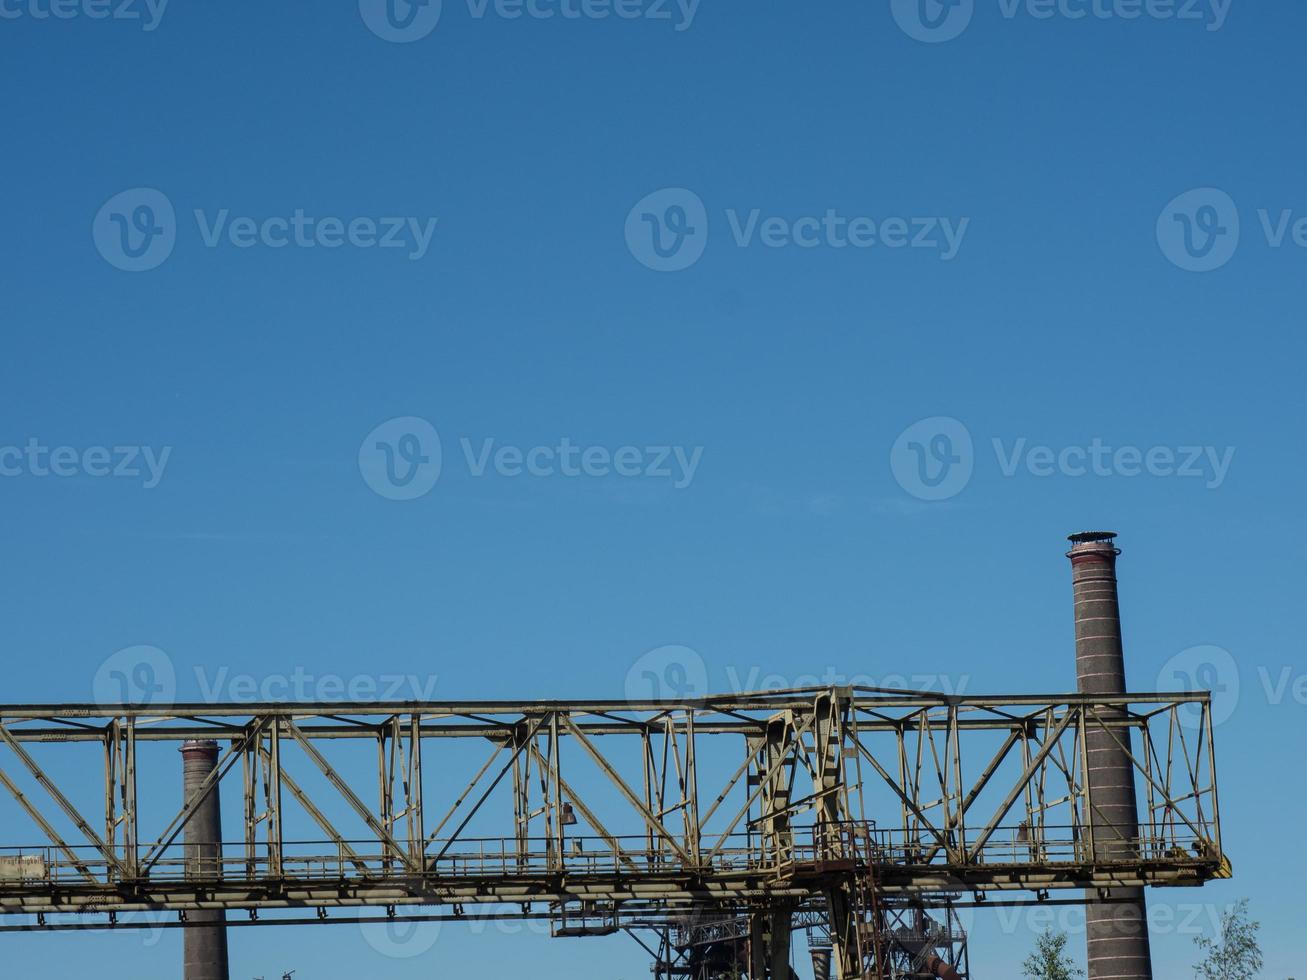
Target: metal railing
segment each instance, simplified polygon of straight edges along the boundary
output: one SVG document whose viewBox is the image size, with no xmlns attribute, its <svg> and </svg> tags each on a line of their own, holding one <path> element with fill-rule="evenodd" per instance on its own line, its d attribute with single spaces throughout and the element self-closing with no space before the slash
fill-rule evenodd
<svg viewBox="0 0 1307 980">
<path fill-rule="evenodd" d="M 650 847 L 646 834 L 606 838 L 587 836 L 557 838 L 463 838 L 433 841 L 413 853 L 384 849 L 378 840 L 284 841 L 279 852 L 280 877 L 273 870 L 279 858 L 265 845 L 252 855 L 246 843 L 221 843 L 221 856 L 194 857 L 194 842 L 167 845 L 140 878 L 159 883 L 198 880 L 238 883 L 264 881 L 278 877 L 307 881 L 505 878 L 540 876 L 563 872 L 568 875 L 602 877 L 668 874 L 790 873 L 824 862 L 846 860 L 857 866 L 919 868 L 963 871 L 986 868 L 1039 868 L 1154 864 L 1162 866 L 1200 865 L 1216 859 L 1207 840 L 1176 834 L 1172 828 L 1144 827 L 1149 834 L 1123 848 L 1117 843 L 1109 856 L 1092 854 L 1093 843 L 1080 827 L 1045 827 L 1037 838 L 1024 827 L 1003 827 L 974 851 L 963 841 L 927 830 L 879 829 L 867 822 L 797 827 L 784 842 L 750 832 L 702 838 L 698 843 L 699 862 L 687 862 L 670 847 Z M 86 884 L 89 875 L 105 883 L 120 875 L 95 847 L 72 847 L 73 858 L 54 846 L 0 848 L 0 887 L 36 882 L 61 885 Z M 127 867 L 136 866 L 152 846 L 143 844 Z M 690 841 L 677 840 L 682 851 L 694 853 Z"/>
</svg>

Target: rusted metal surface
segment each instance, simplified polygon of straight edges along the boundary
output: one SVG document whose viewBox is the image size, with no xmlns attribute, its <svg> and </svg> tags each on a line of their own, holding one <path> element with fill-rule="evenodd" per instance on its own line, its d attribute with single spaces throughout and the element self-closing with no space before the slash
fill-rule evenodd
<svg viewBox="0 0 1307 980">
<path fill-rule="evenodd" d="M 0 780 L 27 803 L 4 826 L 0 855 L 37 857 L 45 872 L 0 883 L 0 913 L 41 913 L 51 926 L 65 913 L 119 914 L 195 910 L 295 910 L 517 904 L 535 912 L 612 902 L 616 921 L 670 921 L 705 903 L 726 916 L 780 903 L 823 910 L 869 875 L 884 898 L 933 891 L 1019 891 L 1201 883 L 1222 873 L 1223 860 L 1208 738 L 1192 736 L 1180 721 L 1211 727 L 1206 695 L 954 697 L 848 688 L 708 698 L 692 703 L 518 703 L 139 707 L 0 707 Z M 195 811 L 136 791 L 136 772 L 196 736 L 219 743 L 211 783 L 243 819 L 242 838 L 227 841 L 198 878 L 187 862 L 182 833 Z M 1142 786 L 1140 836 L 1122 851 L 1094 848 L 1083 761 L 1088 738 L 1099 736 L 1134 746 L 1129 758 Z M 102 794 L 84 776 L 97 761 L 105 767 Z"/>
</svg>

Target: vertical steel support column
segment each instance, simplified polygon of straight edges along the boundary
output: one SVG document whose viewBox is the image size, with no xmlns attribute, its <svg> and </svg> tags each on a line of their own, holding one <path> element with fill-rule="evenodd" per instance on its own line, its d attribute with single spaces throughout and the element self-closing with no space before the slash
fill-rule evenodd
<svg viewBox="0 0 1307 980">
<path fill-rule="evenodd" d="M 775 863 L 774 871 L 779 875 L 793 862 L 793 834 L 789 809 L 792 777 L 796 747 L 789 741 L 795 722 L 789 714 L 782 714 L 769 719 L 759 765 L 759 772 L 763 788 L 761 799 L 763 840 L 765 853 Z"/>
<path fill-rule="evenodd" d="M 847 853 L 841 829 L 841 820 L 847 817 L 843 794 L 843 756 L 847 710 L 845 698 L 822 694 L 816 698 L 814 727 L 816 776 L 813 790 L 819 797 L 816 831 L 820 860 L 855 859 L 857 853 Z M 832 944 L 831 950 L 812 950 L 815 974 L 829 978 L 833 953 L 838 978 L 857 978 L 862 971 L 861 937 L 859 933 L 864 911 L 856 907 L 856 896 L 859 891 L 851 881 L 828 887 L 825 891 L 828 913 L 828 928 Z"/>
<path fill-rule="evenodd" d="M 791 712 L 784 712 L 769 718 L 758 764 L 759 778 L 762 782 L 761 817 L 764 851 L 773 863 L 772 873 L 779 878 L 787 873 L 793 862 L 793 833 L 790 810 L 791 788 L 796 753 L 802 749 L 793 733 L 798 722 Z M 750 915 L 750 980 L 788 980 L 792 914 L 792 907 L 786 901 L 776 901 L 764 909 Z"/>
<path fill-rule="evenodd" d="M 770 980 L 791 980 L 790 955 L 792 932 L 792 906 L 787 902 L 781 902 L 774 905 L 769 913 L 770 919 L 769 952 Z"/>
<path fill-rule="evenodd" d="M 749 913 L 749 980 L 766 980 L 768 971 L 768 913 L 764 911 L 757 911 Z"/>
<path fill-rule="evenodd" d="M 857 980 L 863 971 L 862 938 L 860 932 L 862 919 L 855 908 L 852 896 L 854 889 L 850 886 L 833 885 L 825 891 L 829 918 L 828 925 L 832 947 L 831 952 L 826 955 L 826 967 L 828 976 L 832 952 L 834 956 L 837 977 L 841 980 Z"/>
<path fill-rule="evenodd" d="M 410 853 L 415 867 L 425 867 L 425 823 L 423 789 L 421 719 L 419 714 L 413 713 L 410 721 L 409 744 L 410 759 L 409 774 L 410 786 L 407 796 L 408 822 L 410 842 Z"/>
<path fill-rule="evenodd" d="M 790 956 L 793 907 L 789 901 L 780 901 L 766 908 L 749 913 L 749 980 L 791 980 Z"/>
<path fill-rule="evenodd" d="M 1086 532 L 1070 536 L 1073 581 L 1078 689 L 1083 694 L 1118 695 L 1127 693 L 1117 587 L 1115 534 L 1111 532 Z M 1094 862 L 1137 859 L 1139 833 L 1134 766 L 1124 747 L 1131 745 L 1129 732 L 1120 728 L 1114 735 L 1086 717 L 1084 740 L 1090 808 L 1090 846 Z M 1153 980 L 1145 896 L 1142 888 L 1112 889 L 1113 905 L 1094 901 L 1099 895 L 1093 894 L 1087 908 L 1088 980 Z M 1106 723 L 1125 716 L 1125 709 L 1099 708 L 1097 713 Z"/>
<path fill-rule="evenodd" d="M 229 980 L 228 951 L 224 912 L 219 909 L 187 912 L 189 927 L 184 930 L 184 980 Z M 185 825 L 185 855 L 188 874 L 212 879 L 221 872 L 221 844 L 222 838 L 219 793 L 215 785 Z M 218 762 L 218 744 L 213 741 L 188 741 L 182 746 L 183 766 L 184 806 L 192 801 Z"/>
<path fill-rule="evenodd" d="M 849 818 L 843 775 L 848 699 L 843 693 L 837 698 L 828 693 L 823 693 L 815 698 L 814 712 L 815 720 L 813 728 L 815 741 L 813 757 L 815 770 L 814 791 L 819 797 L 816 814 L 818 833 L 818 843 L 822 848 L 822 857 L 844 857 L 839 823 Z"/>
<path fill-rule="evenodd" d="M 268 768 L 265 774 L 265 790 L 268 813 L 268 828 L 267 832 L 268 854 L 267 876 L 272 879 L 279 879 L 283 874 L 283 839 L 281 796 L 282 782 L 280 746 L 283 722 L 278 718 L 273 718 L 269 727 L 269 749 Z"/>
<path fill-rule="evenodd" d="M 126 877 L 133 879 L 137 878 L 139 857 L 138 846 L 136 738 L 136 717 L 129 717 L 126 722 L 124 746 L 122 780 L 123 791 L 122 816 L 124 827 L 123 852 L 123 861 Z"/>
</svg>

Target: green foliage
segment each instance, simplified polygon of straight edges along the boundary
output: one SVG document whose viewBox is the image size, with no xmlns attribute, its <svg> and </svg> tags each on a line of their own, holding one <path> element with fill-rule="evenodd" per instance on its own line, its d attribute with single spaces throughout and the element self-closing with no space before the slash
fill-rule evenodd
<svg viewBox="0 0 1307 980">
<path fill-rule="evenodd" d="M 1201 980 L 1253 980 L 1263 968 L 1263 958 L 1257 935 L 1261 924 L 1248 919 L 1248 900 L 1244 899 L 1222 912 L 1219 936 L 1215 938 L 1195 937 L 1195 943 L 1205 957 L 1195 968 L 1195 976 Z"/>
<path fill-rule="evenodd" d="M 1065 953 L 1068 937 L 1064 932 L 1054 932 L 1049 928 L 1036 941 L 1035 951 L 1023 963 L 1023 975 L 1032 980 L 1069 980 L 1085 975 Z"/>
</svg>

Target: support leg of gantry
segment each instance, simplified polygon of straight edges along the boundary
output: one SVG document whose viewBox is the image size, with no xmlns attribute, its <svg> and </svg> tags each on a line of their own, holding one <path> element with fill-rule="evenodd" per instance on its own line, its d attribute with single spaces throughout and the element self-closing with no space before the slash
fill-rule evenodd
<svg viewBox="0 0 1307 980">
<path fill-rule="evenodd" d="M 791 975 L 790 960 L 793 905 L 787 902 L 749 913 L 749 980 L 789 980 Z"/>
<path fill-rule="evenodd" d="M 848 891 L 842 887 L 831 887 L 826 893 L 829 918 L 828 924 L 837 980 L 862 980 L 863 962 L 860 939 L 858 935 L 859 920 L 853 909 Z"/>
<path fill-rule="evenodd" d="M 790 955 L 791 943 L 792 907 L 787 903 L 773 908 L 770 912 L 770 931 L 768 947 L 770 966 L 769 980 L 790 980 Z"/>
<path fill-rule="evenodd" d="M 768 932 L 769 920 L 768 913 L 761 911 L 749 913 L 749 980 L 766 980 L 768 960 Z"/>
</svg>

